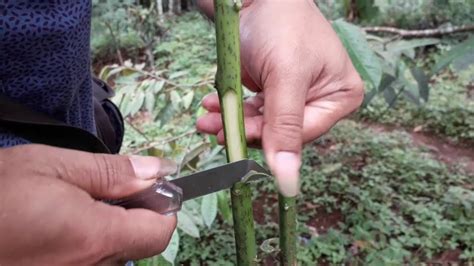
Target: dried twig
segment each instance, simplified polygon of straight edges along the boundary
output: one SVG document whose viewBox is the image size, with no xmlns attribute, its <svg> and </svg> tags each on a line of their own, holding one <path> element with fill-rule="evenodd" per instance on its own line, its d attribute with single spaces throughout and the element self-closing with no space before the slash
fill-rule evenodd
<svg viewBox="0 0 474 266">
<path fill-rule="evenodd" d="M 384 33 L 395 34 L 400 36 L 404 38 L 411 38 L 430 37 L 434 37 L 451 34 L 457 33 L 474 31 L 474 25 L 465 25 L 461 26 L 452 26 L 434 29 L 416 30 L 408 30 L 392 27 L 382 27 L 384 26 L 376 27 L 367 27 L 361 28 L 365 31 L 371 33 Z"/>
<path fill-rule="evenodd" d="M 137 154 L 149 149 L 157 146 L 160 145 L 168 144 L 169 143 L 180 139 L 196 133 L 196 130 L 191 130 L 180 135 L 166 139 L 164 139 L 157 141 L 148 143 L 145 145 L 141 147 L 139 147 L 127 153 L 130 154 Z"/>
</svg>

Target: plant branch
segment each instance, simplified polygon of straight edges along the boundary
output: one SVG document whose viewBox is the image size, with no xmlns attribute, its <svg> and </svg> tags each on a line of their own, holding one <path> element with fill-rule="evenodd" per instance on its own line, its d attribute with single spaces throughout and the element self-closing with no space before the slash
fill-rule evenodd
<svg viewBox="0 0 474 266">
<path fill-rule="evenodd" d="M 115 34 L 113 29 L 109 22 L 105 21 L 104 24 L 107 28 L 108 29 L 114 44 L 114 48 L 116 52 L 120 65 L 123 66 L 124 64 L 124 62 L 122 54 L 120 50 L 120 41 Z"/>
<path fill-rule="evenodd" d="M 137 154 L 159 145 L 163 145 L 180 139 L 194 134 L 196 133 L 196 130 L 193 130 L 189 131 L 177 136 L 153 142 L 148 143 L 144 146 L 137 148 L 129 152 L 129 154 Z"/>
<path fill-rule="evenodd" d="M 215 20 L 217 47 L 217 57 L 218 69 L 216 77 L 216 84 L 222 109 L 222 119 L 224 123 L 224 129 L 226 145 L 227 158 L 229 162 L 241 160 L 247 157 L 247 148 L 245 134 L 243 110 L 243 96 L 241 78 L 239 16 L 240 0 L 214 0 L 215 12 Z M 244 183 L 238 183 L 231 188 L 231 196 L 234 226 L 234 230 L 237 252 L 237 265 L 256 265 L 256 245 L 254 223 L 251 196 L 252 194 L 249 185 Z"/>
<path fill-rule="evenodd" d="M 365 32 L 372 33 L 385 33 L 398 35 L 404 38 L 413 38 L 434 37 L 457 33 L 474 31 L 474 25 L 470 24 L 472 25 L 451 26 L 443 28 L 432 29 L 418 30 L 408 30 L 392 27 L 376 26 L 378 27 L 366 27 L 362 28 Z"/>
<path fill-rule="evenodd" d="M 279 212 L 280 244 L 280 264 L 286 266 L 297 266 L 297 236 L 296 229 L 297 231 L 296 210 L 296 197 L 288 198 L 280 194 L 278 202 L 279 202 Z"/>
</svg>

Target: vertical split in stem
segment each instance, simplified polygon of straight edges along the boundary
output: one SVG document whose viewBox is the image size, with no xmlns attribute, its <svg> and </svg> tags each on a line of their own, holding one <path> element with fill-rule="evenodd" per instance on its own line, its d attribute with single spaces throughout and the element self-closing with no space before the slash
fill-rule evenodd
<svg viewBox="0 0 474 266">
<path fill-rule="evenodd" d="M 247 157 L 247 149 L 245 135 L 241 78 L 239 16 L 239 6 L 237 0 L 214 0 L 215 12 L 216 38 L 217 38 L 218 70 L 216 77 L 216 85 L 221 103 L 222 117 L 224 124 L 224 128 L 226 143 L 227 157 L 229 162 L 237 161 Z M 237 257 L 237 261 L 238 265 L 256 265 L 256 246 L 254 224 L 251 197 L 251 191 L 248 185 L 243 183 L 237 183 L 232 189 L 231 194 Z"/>
</svg>

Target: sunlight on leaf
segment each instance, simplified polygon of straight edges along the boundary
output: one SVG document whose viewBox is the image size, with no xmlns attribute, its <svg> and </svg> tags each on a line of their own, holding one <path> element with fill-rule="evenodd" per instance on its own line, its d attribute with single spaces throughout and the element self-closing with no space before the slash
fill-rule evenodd
<svg viewBox="0 0 474 266">
<path fill-rule="evenodd" d="M 382 67 L 379 60 L 369 46 L 363 33 L 358 27 L 342 20 L 338 20 L 333 23 L 334 28 L 348 52 L 351 59 L 356 69 L 362 77 L 365 80 L 370 82 L 373 88 L 377 88 L 379 86 L 382 76 Z"/>
<path fill-rule="evenodd" d="M 201 207 L 201 214 L 205 224 L 210 229 L 217 215 L 217 205 L 218 207 L 217 195 L 216 193 L 212 193 L 202 198 Z"/>
<path fill-rule="evenodd" d="M 183 210 L 177 214 L 177 217 L 178 223 L 177 227 L 185 233 L 192 237 L 197 238 L 201 237 L 200 236 L 199 230 L 198 228 L 190 216 Z"/>
</svg>

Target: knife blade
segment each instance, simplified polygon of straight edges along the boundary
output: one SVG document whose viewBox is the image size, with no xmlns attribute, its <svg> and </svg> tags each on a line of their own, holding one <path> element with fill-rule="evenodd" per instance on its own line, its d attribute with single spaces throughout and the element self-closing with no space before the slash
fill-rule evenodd
<svg viewBox="0 0 474 266">
<path fill-rule="evenodd" d="M 158 180 L 154 185 L 149 188 L 125 198 L 113 202 L 111 203 L 128 209 L 137 208 L 149 209 L 164 215 L 177 213 L 180 210 L 183 202 L 192 199 L 203 196 L 229 188 L 238 182 L 249 182 L 258 180 L 264 177 L 271 176 L 270 172 L 252 160 L 242 160 L 196 173 L 169 181 L 165 180 Z"/>
</svg>

